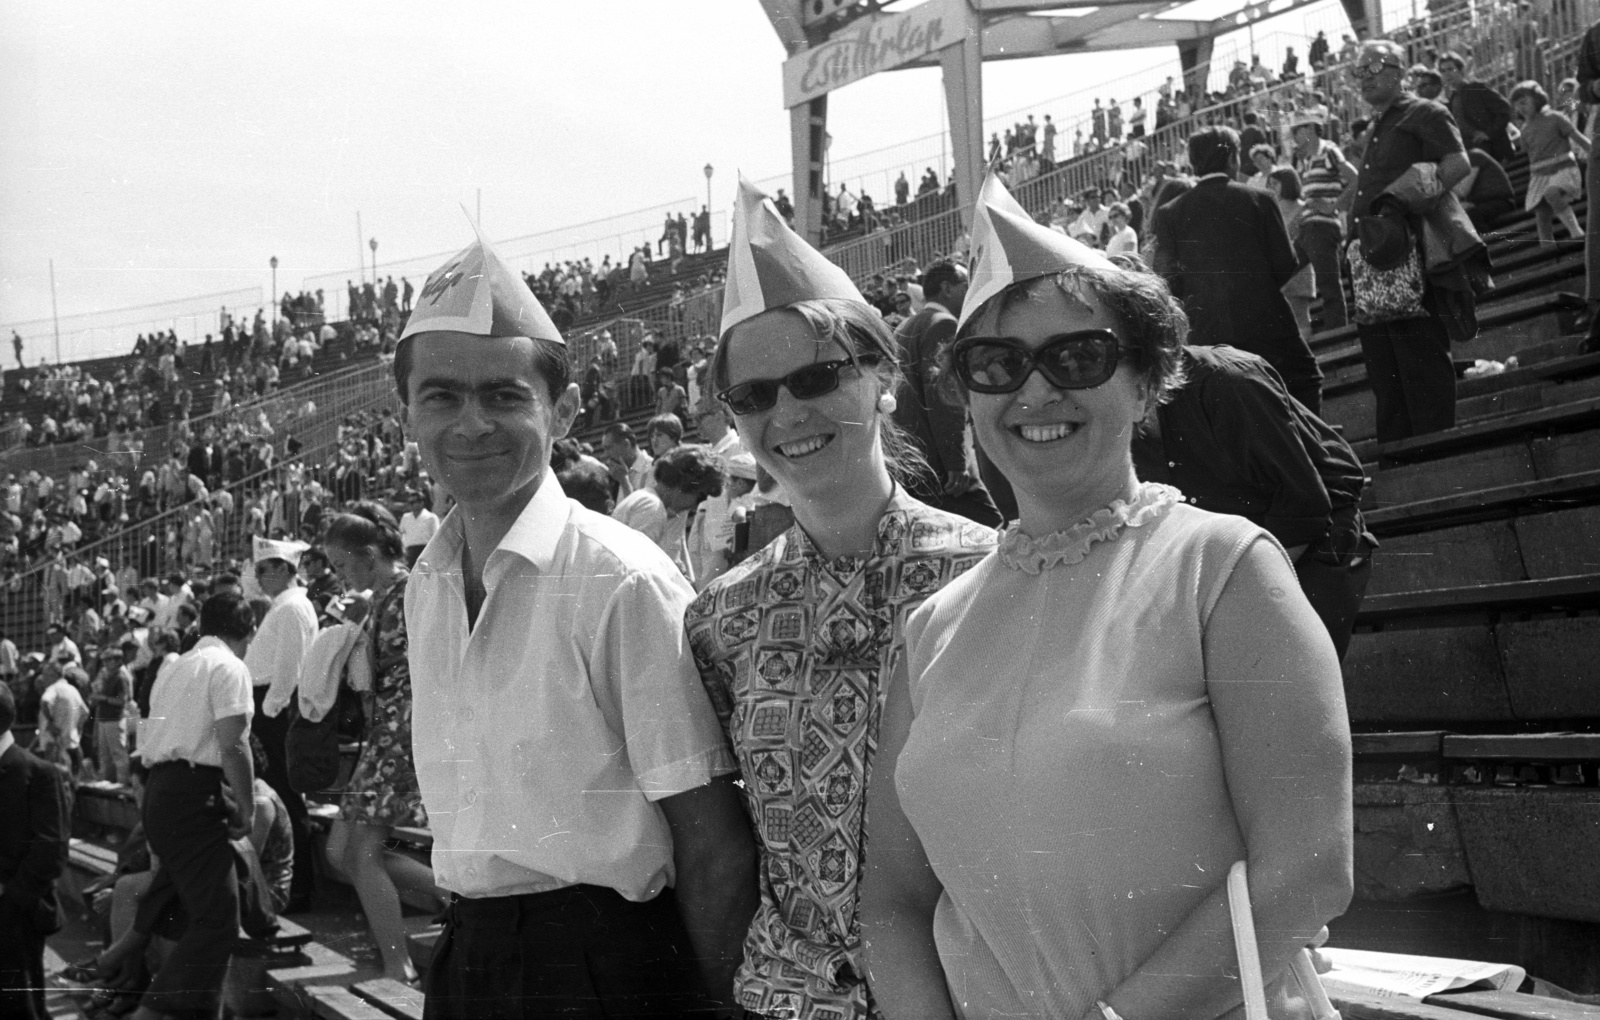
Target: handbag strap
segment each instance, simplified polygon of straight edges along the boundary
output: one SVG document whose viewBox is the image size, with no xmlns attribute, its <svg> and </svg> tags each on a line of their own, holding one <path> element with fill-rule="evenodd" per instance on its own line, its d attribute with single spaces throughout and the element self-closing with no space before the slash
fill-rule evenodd
<svg viewBox="0 0 1600 1020">
<path fill-rule="evenodd" d="M 1231 866 L 1227 880 L 1227 892 L 1231 924 L 1238 961 L 1246 1020 L 1269 1020 L 1266 1005 L 1264 979 L 1255 930 L 1247 880 L 1247 863 L 1241 859 Z M 1296 980 L 1315 1018 L 1335 1020 L 1340 1016 L 1328 998 L 1308 952 L 1301 948 L 1290 957 L 1289 974 Z"/>
</svg>

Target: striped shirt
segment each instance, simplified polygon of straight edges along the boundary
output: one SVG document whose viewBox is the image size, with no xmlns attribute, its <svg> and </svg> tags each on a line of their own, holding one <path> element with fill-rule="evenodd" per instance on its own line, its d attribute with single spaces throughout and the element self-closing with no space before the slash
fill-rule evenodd
<svg viewBox="0 0 1600 1020">
<path fill-rule="evenodd" d="M 1343 161 L 1342 154 L 1334 143 L 1319 139 L 1317 152 L 1308 157 L 1296 151 L 1294 155 L 1294 165 L 1301 178 L 1302 197 L 1306 204 L 1303 223 L 1323 222 L 1343 226 L 1338 210 L 1338 202 L 1344 190 L 1344 183 L 1339 169 Z"/>
</svg>

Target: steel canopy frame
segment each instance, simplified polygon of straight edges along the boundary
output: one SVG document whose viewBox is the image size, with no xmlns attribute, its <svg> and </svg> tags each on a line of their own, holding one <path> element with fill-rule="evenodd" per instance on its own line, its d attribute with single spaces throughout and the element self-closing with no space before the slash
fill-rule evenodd
<svg viewBox="0 0 1600 1020">
<path fill-rule="evenodd" d="M 1186 5 L 1187 0 L 930 0 L 914 7 L 884 12 L 884 0 L 759 0 L 790 58 L 786 63 L 786 101 L 790 110 L 795 227 L 812 245 L 820 244 L 827 139 L 827 92 L 879 70 L 941 66 L 957 188 L 966 225 L 970 228 L 970 198 L 976 194 L 984 169 L 981 62 L 1176 44 L 1185 72 L 1209 63 L 1214 39 L 1253 21 L 1308 6 L 1318 0 L 1241 0 L 1237 11 L 1210 20 L 1163 16 Z M 908 58 L 892 59 L 879 69 L 854 66 L 838 76 L 840 83 L 810 87 L 799 99 L 789 94 L 790 67 L 809 54 L 818 59 L 824 49 L 851 51 L 841 62 L 855 65 L 876 62 L 875 58 L 854 59 L 854 55 L 874 49 L 873 30 L 937 8 L 948 8 L 955 25 L 944 25 L 939 44 Z M 1377 0 L 1340 0 L 1356 26 L 1382 31 L 1375 18 Z M 1052 14 L 1076 8 L 1085 9 L 1083 14 Z"/>
</svg>

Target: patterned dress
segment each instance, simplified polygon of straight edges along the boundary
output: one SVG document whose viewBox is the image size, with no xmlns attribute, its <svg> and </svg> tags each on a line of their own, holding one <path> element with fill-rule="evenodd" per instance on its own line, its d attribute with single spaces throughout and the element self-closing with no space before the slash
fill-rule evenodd
<svg viewBox="0 0 1600 1020">
<path fill-rule="evenodd" d="M 826 561 L 798 524 L 709 586 L 691 606 L 684 621 L 698 667 L 742 770 L 748 807 L 758 833 L 761 903 L 747 936 L 736 988 L 740 1006 L 765 1016 L 787 1020 L 864 1020 L 878 1015 L 862 977 L 857 893 L 864 834 L 865 793 L 881 715 L 883 687 L 899 656 L 904 620 L 924 599 L 982 559 L 996 542 L 992 530 L 930 507 L 898 491 L 881 519 L 872 556 Z"/>
<path fill-rule="evenodd" d="M 371 632 L 376 659 L 371 696 L 367 699 L 367 736 L 347 787 L 340 796 L 340 819 L 358 824 L 423 827 L 428 823 L 412 759 L 412 699 L 407 653 L 407 640 L 403 608 L 406 574 L 403 570 L 373 611 Z"/>
</svg>

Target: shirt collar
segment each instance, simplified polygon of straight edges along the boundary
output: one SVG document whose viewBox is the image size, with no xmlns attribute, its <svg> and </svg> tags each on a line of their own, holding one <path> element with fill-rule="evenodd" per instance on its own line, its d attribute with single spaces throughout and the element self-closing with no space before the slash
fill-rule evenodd
<svg viewBox="0 0 1600 1020">
<path fill-rule="evenodd" d="M 297 593 L 304 594 L 304 588 L 296 581 L 292 581 L 285 589 L 272 599 L 272 605 L 277 606 L 293 599 Z"/>
<path fill-rule="evenodd" d="M 1225 181 L 1232 179 L 1231 175 L 1226 172 L 1216 172 L 1201 176 L 1194 181 L 1197 185 L 1207 181 L 1220 179 Z"/>
<path fill-rule="evenodd" d="M 3 757 L 15 743 L 15 738 L 13 733 L 9 729 L 3 733 L 0 733 L 0 757 Z"/>
</svg>

